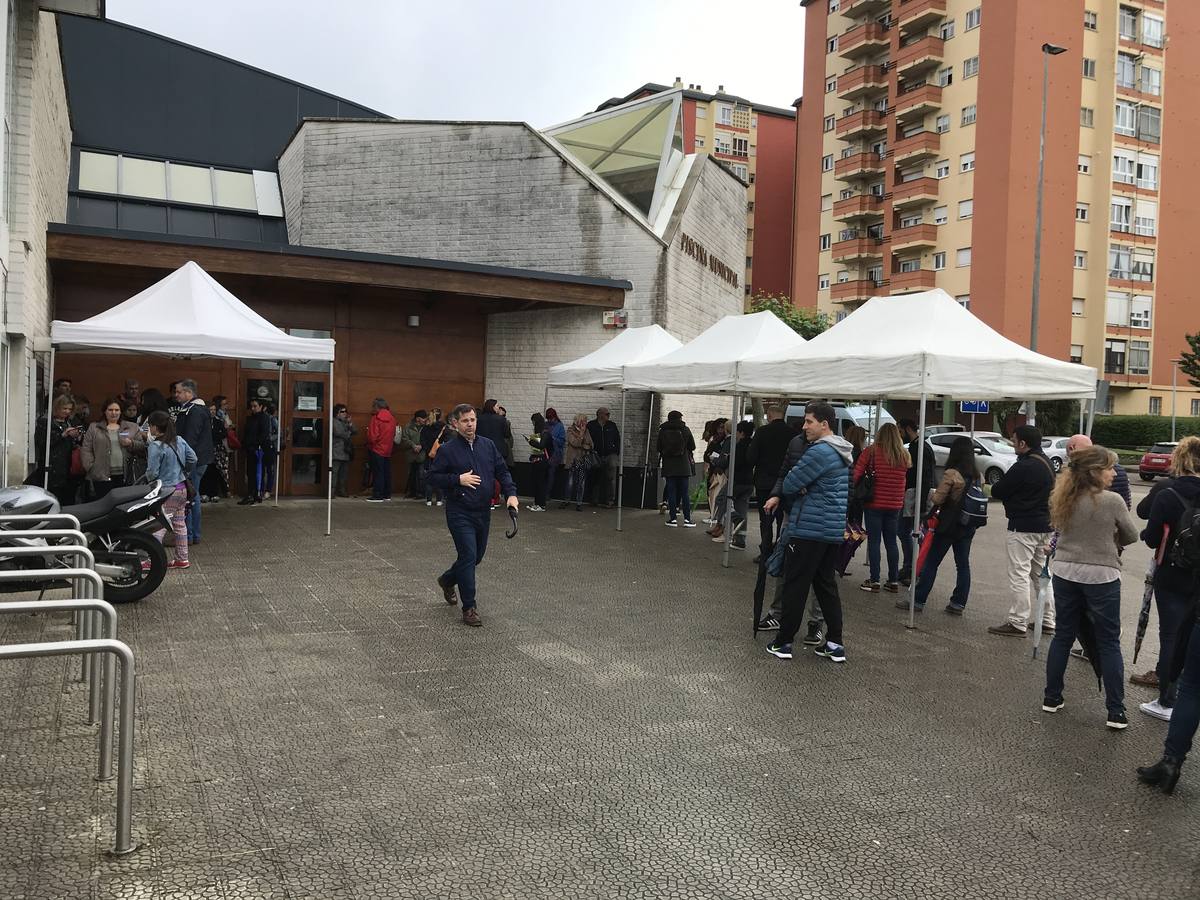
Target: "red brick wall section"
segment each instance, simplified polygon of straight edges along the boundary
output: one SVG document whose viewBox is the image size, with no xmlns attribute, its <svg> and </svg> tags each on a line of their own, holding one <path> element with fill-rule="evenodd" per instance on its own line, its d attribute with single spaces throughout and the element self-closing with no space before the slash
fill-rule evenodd
<svg viewBox="0 0 1200 900">
<path fill-rule="evenodd" d="M 684 98 L 682 111 L 684 139 L 683 150 L 684 155 L 695 152 L 696 121 L 696 101 Z"/>
<path fill-rule="evenodd" d="M 809 102 L 801 105 L 796 121 L 797 141 L 795 188 L 796 193 L 791 295 L 794 304 L 801 307 L 815 307 L 817 303 L 816 289 L 818 273 L 819 252 L 821 177 L 820 168 L 822 123 L 826 57 L 827 3 L 811 3 L 805 9 L 803 95 L 809 98 Z"/>
<path fill-rule="evenodd" d="M 795 121 L 790 118 L 760 113 L 758 115 L 753 255 L 753 291 L 786 294 L 790 292 L 795 167 Z"/>
</svg>

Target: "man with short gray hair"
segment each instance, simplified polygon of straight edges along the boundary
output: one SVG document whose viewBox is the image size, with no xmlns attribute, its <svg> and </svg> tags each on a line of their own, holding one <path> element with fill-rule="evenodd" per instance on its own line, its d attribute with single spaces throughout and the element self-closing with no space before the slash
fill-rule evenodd
<svg viewBox="0 0 1200 900">
<path fill-rule="evenodd" d="M 193 379 L 185 379 L 176 383 L 175 398 L 179 411 L 175 417 L 176 433 L 195 451 L 197 458 L 192 474 L 195 496 L 186 515 L 189 544 L 199 543 L 201 538 L 201 509 L 199 485 L 205 471 L 214 459 L 211 416 L 206 403 L 197 396 L 197 385 Z"/>
<path fill-rule="evenodd" d="M 618 472 L 620 460 L 621 436 L 617 425 L 611 421 L 609 408 L 602 406 L 596 410 L 596 417 L 587 426 L 596 453 L 601 463 L 587 475 L 592 483 L 590 492 L 595 503 L 598 488 L 602 488 L 604 505 L 610 509 L 616 503 L 618 487 Z"/>
</svg>

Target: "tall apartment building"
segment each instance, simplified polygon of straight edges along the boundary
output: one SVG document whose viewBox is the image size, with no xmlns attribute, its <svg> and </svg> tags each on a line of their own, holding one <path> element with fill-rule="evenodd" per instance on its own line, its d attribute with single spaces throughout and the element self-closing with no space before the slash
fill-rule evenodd
<svg viewBox="0 0 1200 900">
<path fill-rule="evenodd" d="M 796 110 L 762 105 L 725 92 L 723 84 L 714 94 L 704 93 L 699 85 L 686 85 L 677 78 L 672 86 L 647 83 L 624 97 L 610 99 L 598 107 L 598 111 L 663 91 L 683 89 L 684 147 L 714 157 L 747 184 L 747 227 L 745 293 L 789 293 L 792 280 L 793 215 L 794 181 L 796 169 Z"/>
<path fill-rule="evenodd" d="M 1037 350 L 1092 365 L 1110 382 L 1109 411 L 1171 415 L 1173 359 L 1185 348 L 1183 333 L 1200 329 L 1200 313 L 1190 295 L 1188 223 L 1200 197 L 1186 154 L 1200 128 L 1194 59 L 1200 48 L 1200 3 L 1152 0 L 806 0 L 805 98 L 796 127 L 813 138 L 798 141 L 796 244 L 792 296 L 839 319 L 871 296 L 943 288 L 1000 332 L 1024 345 L 1030 342 L 1039 136 L 1044 63 L 1049 79 Z M 1200 416 L 1200 394 L 1180 379 L 1178 414 Z M 1066 49 L 1059 55 L 1044 54 L 1045 43 Z M 1163 103 L 1169 89 L 1177 100 L 1172 108 Z"/>
</svg>

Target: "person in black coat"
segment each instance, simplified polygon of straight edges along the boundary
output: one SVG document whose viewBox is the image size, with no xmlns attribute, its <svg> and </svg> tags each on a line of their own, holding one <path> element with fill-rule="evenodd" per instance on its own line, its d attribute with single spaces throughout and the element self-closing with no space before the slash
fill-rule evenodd
<svg viewBox="0 0 1200 900">
<path fill-rule="evenodd" d="M 176 433 L 196 452 L 197 460 L 191 475 L 195 496 L 200 497 L 200 483 L 208 466 L 214 461 L 214 449 L 212 429 L 212 418 L 207 405 L 198 395 L 197 383 L 191 379 L 184 379 L 176 383 L 175 397 L 180 410 L 175 418 Z M 188 508 L 186 516 L 189 544 L 201 543 L 201 502 L 192 502 Z"/>
<path fill-rule="evenodd" d="M 899 533 L 901 538 L 902 561 L 899 576 L 900 583 L 907 587 L 911 584 L 913 561 L 913 549 L 911 537 L 918 516 L 915 492 L 916 484 L 916 467 L 920 450 L 920 436 L 916 422 L 910 418 L 902 418 L 897 423 L 903 435 L 910 460 L 905 482 L 905 501 L 899 524 Z M 927 498 L 936 485 L 934 475 L 935 462 L 932 444 L 925 440 L 922 473 L 922 497 L 919 515 L 922 520 L 929 512 Z"/>
<path fill-rule="evenodd" d="M 248 414 L 243 427 L 241 441 L 247 464 L 247 492 L 238 505 L 247 505 L 262 502 L 263 480 L 265 469 L 265 455 L 270 447 L 270 439 L 271 425 L 270 420 L 261 402 L 257 399 L 250 401 Z"/>
<path fill-rule="evenodd" d="M 796 432 L 785 420 L 785 408 L 781 403 L 767 404 L 765 411 L 767 422 L 755 432 L 747 450 L 747 461 L 753 468 L 753 484 L 757 498 L 760 530 L 759 553 L 763 559 L 769 555 L 774 543 L 774 529 L 782 516 L 763 512 L 763 505 L 771 496 L 791 442 L 796 436 Z"/>
<path fill-rule="evenodd" d="M 45 464 L 47 433 L 49 437 L 49 476 L 46 488 L 57 497 L 61 506 L 75 505 L 81 479 L 70 473 L 73 451 L 79 444 L 83 431 L 80 427 L 72 425 L 71 418 L 74 412 L 74 401 L 68 394 L 55 397 L 52 407 L 52 414 L 49 424 L 44 417 L 39 419 L 36 426 L 34 444 L 37 455 L 37 467 L 26 483 L 41 486 L 46 472 Z"/>
<path fill-rule="evenodd" d="M 691 519 L 691 506 L 688 486 L 694 467 L 695 439 L 683 420 L 682 413 L 676 410 L 669 412 L 667 421 L 660 425 L 656 447 L 660 460 L 660 473 L 666 479 L 669 511 L 667 525 L 671 527 L 678 527 L 677 514 L 680 504 L 683 508 L 683 527 L 695 527 Z"/>
<path fill-rule="evenodd" d="M 592 439 L 593 447 L 600 460 L 600 466 L 592 472 L 589 492 L 593 499 L 593 503 L 601 502 L 610 508 L 615 506 L 618 487 L 617 478 L 620 461 L 621 436 L 617 425 L 611 421 L 610 410 L 606 407 L 601 407 L 596 410 L 596 418 L 588 423 L 588 431 Z M 602 499 L 596 500 L 597 495 L 602 495 Z"/>
</svg>

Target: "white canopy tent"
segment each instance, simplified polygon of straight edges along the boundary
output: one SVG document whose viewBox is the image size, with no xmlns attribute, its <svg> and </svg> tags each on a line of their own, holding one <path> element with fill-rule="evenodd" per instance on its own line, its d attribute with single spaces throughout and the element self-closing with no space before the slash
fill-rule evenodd
<svg viewBox="0 0 1200 900">
<path fill-rule="evenodd" d="M 301 338 L 287 334 L 250 309 L 191 260 L 172 273 L 119 305 L 81 322 L 52 321 L 51 328 L 51 355 L 48 388 L 52 388 L 56 350 L 134 352 L 181 358 L 203 356 L 227 358 L 276 360 L 279 366 L 281 407 L 283 361 L 328 361 L 330 374 L 329 392 L 332 399 L 335 343 L 332 339 Z M 329 451 L 326 535 L 331 533 L 332 487 L 332 417 L 328 426 Z M 46 449 L 48 465 L 49 440 Z"/>
<path fill-rule="evenodd" d="M 622 529 L 622 511 L 624 463 L 625 406 L 624 368 L 629 365 L 646 363 L 679 349 L 684 345 L 659 326 L 653 325 L 625 330 L 600 348 L 576 360 L 553 367 L 548 370 L 547 391 L 552 387 L 590 388 L 594 389 L 621 388 L 621 435 L 617 487 L 617 531 Z M 653 413 L 653 395 L 651 392 L 647 446 L 647 468 L 649 451 L 649 426 Z"/>
<path fill-rule="evenodd" d="M 926 402 L 931 395 L 977 400 L 1095 399 L 1097 372 L 1092 368 L 1046 357 L 1010 341 L 978 319 L 943 290 L 937 289 L 916 294 L 873 298 L 836 325 L 811 340 L 795 353 L 779 353 L 742 363 L 740 381 L 748 392 L 817 397 L 871 397 L 920 400 L 919 433 L 924 436 Z M 925 440 L 918 444 L 915 496 L 923 497 L 922 474 Z M 916 577 L 910 590 L 910 628 L 914 624 Z M 918 538 L 914 527 L 914 557 Z M 918 501 L 916 522 L 922 508 Z"/>
</svg>

